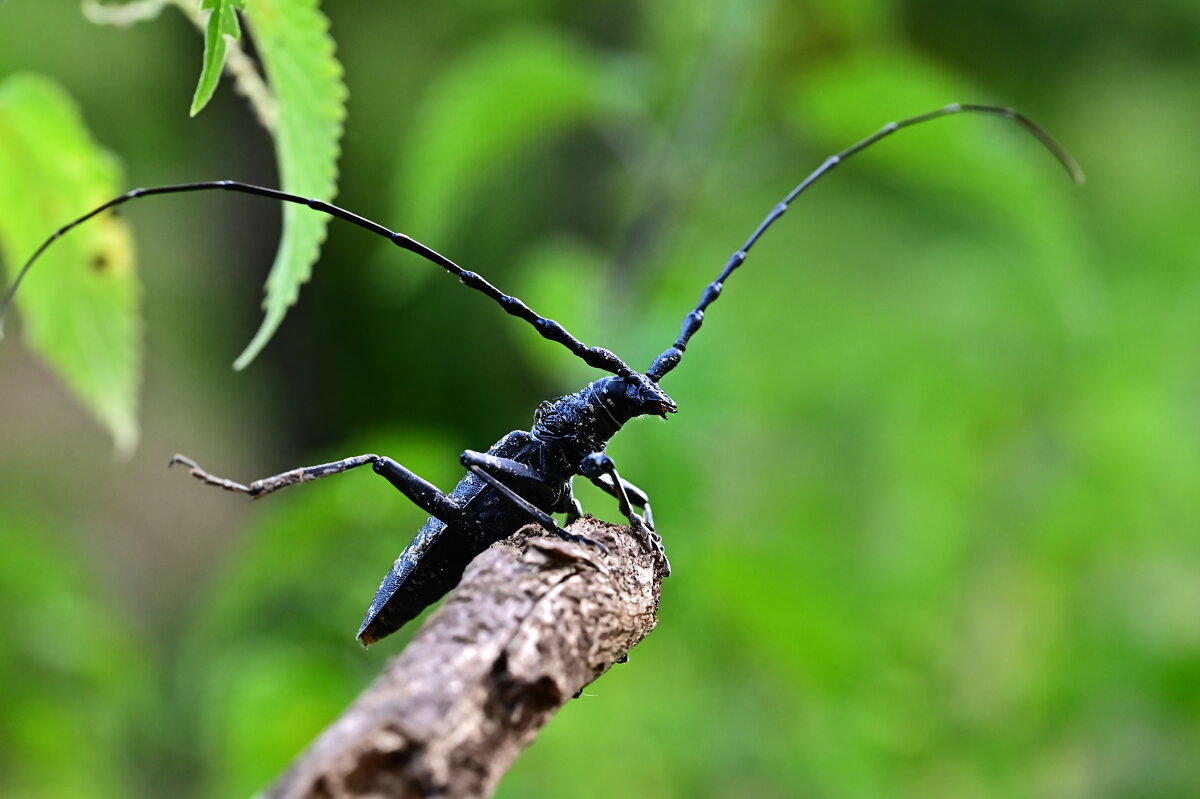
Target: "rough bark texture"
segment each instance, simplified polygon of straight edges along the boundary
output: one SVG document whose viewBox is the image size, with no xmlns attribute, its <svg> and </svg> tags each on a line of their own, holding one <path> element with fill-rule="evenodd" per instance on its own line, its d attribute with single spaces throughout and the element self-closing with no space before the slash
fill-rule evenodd
<svg viewBox="0 0 1200 799">
<path fill-rule="evenodd" d="M 618 661 L 655 626 L 662 574 L 654 560 L 627 529 L 585 518 L 570 528 L 608 545 L 607 557 L 528 527 L 483 553 L 468 568 L 461 583 L 416 635 L 408 646 L 333 724 L 323 732 L 264 795 L 273 799 L 367 797 L 481 797 L 490 795 L 508 767 L 561 706 Z"/>
</svg>

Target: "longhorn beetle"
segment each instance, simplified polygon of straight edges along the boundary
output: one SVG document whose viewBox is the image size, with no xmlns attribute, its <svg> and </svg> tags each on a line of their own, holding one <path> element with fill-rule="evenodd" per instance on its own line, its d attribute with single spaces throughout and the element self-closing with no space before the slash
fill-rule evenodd
<svg viewBox="0 0 1200 799">
<path fill-rule="evenodd" d="M 751 248 L 797 197 L 838 164 L 901 129 L 960 112 L 996 115 L 1015 121 L 1048 149 L 1078 184 L 1084 175 L 1069 154 L 1044 130 L 1014 109 L 986 105 L 954 104 L 893 123 L 827 159 L 776 205 L 703 291 L 697 304 L 684 318 L 679 337 L 640 374 L 607 349 L 586 346 L 559 323 L 538 314 L 517 298 L 505 294 L 477 273 L 469 271 L 416 240 L 330 203 L 235 181 L 213 181 L 135 189 L 108 202 L 59 229 L 42 244 L 24 266 L 0 304 L 0 321 L 31 264 L 59 237 L 90 218 L 133 199 L 152 195 L 218 190 L 254 195 L 302 205 L 357 225 L 445 269 L 468 287 L 488 296 L 506 312 L 528 322 L 541 336 L 560 344 L 594 368 L 610 373 L 574 393 L 538 405 L 532 430 L 509 432 L 485 453 L 467 450 L 459 458 L 468 473 L 448 495 L 389 457 L 368 453 L 321 465 L 298 468 L 244 485 L 209 473 L 189 458 L 176 454 L 169 463 L 188 466 L 192 475 L 205 483 L 258 498 L 292 485 L 368 465 L 430 516 L 384 578 L 356 635 L 364 647 L 395 631 L 456 585 L 468 563 L 487 547 L 532 521 L 561 538 L 605 550 L 603 544 L 563 530 L 550 514 L 565 512 L 568 525 L 583 513 L 572 492 L 572 477 L 580 474 L 614 497 L 632 529 L 670 572 L 646 493 L 622 478 L 604 448 L 611 437 L 629 421 L 640 416 L 676 413 L 677 405 L 658 385 L 680 362 L 690 340 L 701 327 L 707 308 L 720 297 L 725 281 L 743 264 Z"/>
</svg>

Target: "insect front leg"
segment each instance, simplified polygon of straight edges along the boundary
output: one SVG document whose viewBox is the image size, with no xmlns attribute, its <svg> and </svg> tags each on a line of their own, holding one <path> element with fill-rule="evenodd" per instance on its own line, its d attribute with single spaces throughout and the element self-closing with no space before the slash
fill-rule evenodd
<svg viewBox="0 0 1200 799">
<path fill-rule="evenodd" d="M 620 477 L 610 456 L 600 451 L 585 456 L 579 467 L 580 474 L 586 477 L 599 487 L 617 498 L 620 512 L 628 519 L 630 526 L 642 539 L 645 544 L 662 563 L 667 575 L 671 573 L 670 563 L 666 556 L 662 540 L 654 529 L 648 498 L 644 492 Z M 646 514 L 645 518 L 633 511 L 633 503 L 630 499 L 631 493 L 635 497 L 634 502 L 642 507 Z"/>
<path fill-rule="evenodd" d="M 568 541 L 592 547 L 603 553 L 607 554 L 607 547 L 599 541 L 567 531 L 558 525 L 552 516 L 524 498 L 501 479 L 528 487 L 544 487 L 548 484 L 543 476 L 531 467 L 513 460 L 467 449 L 460 457 L 462 465 L 478 476 L 529 516 L 532 521 L 551 533 Z"/>
<path fill-rule="evenodd" d="M 189 467 L 191 475 L 204 482 L 231 491 L 246 494 L 255 499 L 293 485 L 340 473 L 371 463 L 374 471 L 382 476 L 419 507 L 434 517 L 448 524 L 452 524 L 461 518 L 461 508 L 438 488 L 388 457 L 371 454 L 365 454 L 323 464 L 295 469 L 255 481 L 247 485 L 211 474 L 189 458 L 177 454 L 170 460 L 168 467 L 179 464 Z"/>
<path fill-rule="evenodd" d="M 621 487 L 627 496 L 627 500 L 631 505 L 641 507 L 643 511 L 643 519 L 646 526 L 654 531 L 652 510 L 648 496 L 644 491 L 634 484 L 619 477 Z M 592 483 L 620 501 L 620 495 L 612 475 L 603 472 L 598 477 L 590 478 Z"/>
</svg>

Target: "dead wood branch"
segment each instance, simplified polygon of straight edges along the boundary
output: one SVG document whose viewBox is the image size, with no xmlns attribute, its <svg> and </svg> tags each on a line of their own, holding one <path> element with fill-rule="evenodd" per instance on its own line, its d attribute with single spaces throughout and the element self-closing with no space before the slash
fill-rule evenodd
<svg viewBox="0 0 1200 799">
<path fill-rule="evenodd" d="M 653 559 L 627 529 L 583 518 L 571 530 L 604 542 L 610 550 L 607 556 L 527 528 L 483 553 L 468 568 L 461 582 L 397 658 L 297 760 L 264 795 L 272 799 L 376 797 L 481 797 L 490 795 L 505 771 L 561 706 L 617 662 L 655 626 L 662 573 Z"/>
</svg>

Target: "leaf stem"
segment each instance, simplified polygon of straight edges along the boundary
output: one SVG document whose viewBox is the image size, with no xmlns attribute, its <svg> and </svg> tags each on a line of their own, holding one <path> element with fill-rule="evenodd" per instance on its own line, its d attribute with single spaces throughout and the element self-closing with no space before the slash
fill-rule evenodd
<svg viewBox="0 0 1200 799">
<path fill-rule="evenodd" d="M 157 17 L 168 0 L 132 0 L 123 4 L 103 4 L 96 0 L 83 0 L 81 10 L 86 19 L 95 24 L 127 27 L 140 22 L 151 20 Z"/>
</svg>

